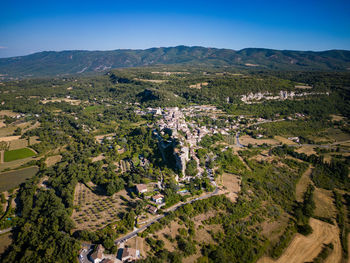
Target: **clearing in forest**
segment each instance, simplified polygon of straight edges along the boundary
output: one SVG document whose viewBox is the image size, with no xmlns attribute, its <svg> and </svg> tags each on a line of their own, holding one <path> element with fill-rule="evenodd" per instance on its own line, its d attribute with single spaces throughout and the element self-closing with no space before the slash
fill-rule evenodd
<svg viewBox="0 0 350 263">
<path fill-rule="evenodd" d="M 46 158 L 45 163 L 48 167 L 52 166 L 58 162 L 60 162 L 62 158 L 62 156 L 60 155 L 53 155 L 55 156 L 50 156 Z"/>
<path fill-rule="evenodd" d="M 301 202 L 303 201 L 303 196 L 309 184 L 312 183 L 310 176 L 312 172 L 312 168 L 310 166 L 304 173 L 299 180 L 296 186 L 296 201 Z"/>
<path fill-rule="evenodd" d="M 76 228 L 80 230 L 87 229 L 93 231 L 102 228 L 108 224 L 116 221 L 120 218 L 119 213 L 124 212 L 127 207 L 124 203 L 123 198 L 125 200 L 129 198 L 125 190 L 123 190 L 111 196 L 106 196 L 98 195 L 94 193 L 88 188 L 84 184 L 78 183 L 75 189 L 74 198 L 74 206 L 75 208 L 73 212 L 72 217 L 76 225 Z"/>
<path fill-rule="evenodd" d="M 310 217 L 310 225 L 314 232 L 307 236 L 304 236 L 300 234 L 296 234 L 292 241 L 285 251 L 279 259 L 275 260 L 269 257 L 264 257 L 259 260 L 258 263 L 297 263 L 312 262 L 315 257 L 321 252 L 323 244 L 333 243 L 334 249 L 328 257 L 324 262 L 331 263 L 340 262 L 341 258 L 341 248 L 339 236 L 339 231 L 338 227 L 316 219 Z"/>
<path fill-rule="evenodd" d="M 218 183 L 221 187 L 219 194 L 225 194 L 228 199 L 233 202 L 236 202 L 236 200 L 241 189 L 241 181 L 240 177 L 233 174 L 226 173 L 222 173 L 224 174 L 218 179 Z"/>
</svg>

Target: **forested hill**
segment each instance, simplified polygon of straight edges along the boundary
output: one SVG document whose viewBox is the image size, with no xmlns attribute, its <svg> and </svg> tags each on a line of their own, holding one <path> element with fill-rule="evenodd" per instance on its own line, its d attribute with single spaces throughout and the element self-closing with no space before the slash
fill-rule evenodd
<svg viewBox="0 0 350 263">
<path fill-rule="evenodd" d="M 222 49 L 199 47 L 176 46 L 178 47 L 158 48 L 154 48 L 143 50 L 124 50 L 102 51 L 77 51 L 79 50 L 57 52 L 51 51 L 47 51 L 19 57 L 5 58 L 0 58 L 0 78 L 54 76 L 68 74 L 79 74 L 93 72 L 102 72 L 114 68 L 130 67 L 165 64 L 190 64 L 211 66 L 234 66 L 242 68 L 258 68 L 282 70 L 310 70 L 327 71 L 339 70 L 343 71 L 350 70 L 350 51 L 340 50 L 332 50 L 320 52 L 304 51 L 294 51 L 251 48 L 243 49 L 238 51 L 227 49 Z"/>
</svg>

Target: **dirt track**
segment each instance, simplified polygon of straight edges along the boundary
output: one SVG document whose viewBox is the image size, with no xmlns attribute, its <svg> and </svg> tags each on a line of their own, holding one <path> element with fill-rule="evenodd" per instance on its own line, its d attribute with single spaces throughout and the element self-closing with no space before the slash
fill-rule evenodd
<svg viewBox="0 0 350 263">
<path fill-rule="evenodd" d="M 318 255 L 322 248 L 322 244 L 333 243 L 334 247 L 333 251 L 325 261 L 327 263 L 336 263 L 340 262 L 341 258 L 341 249 L 339 237 L 339 231 L 338 227 L 332 225 L 312 218 L 310 220 L 310 224 L 313 229 L 313 233 L 306 237 L 300 234 L 297 234 L 292 241 L 280 258 L 278 260 L 274 260 L 268 257 L 264 257 L 259 260 L 258 263 L 297 263 L 312 262 L 314 258 Z"/>
</svg>

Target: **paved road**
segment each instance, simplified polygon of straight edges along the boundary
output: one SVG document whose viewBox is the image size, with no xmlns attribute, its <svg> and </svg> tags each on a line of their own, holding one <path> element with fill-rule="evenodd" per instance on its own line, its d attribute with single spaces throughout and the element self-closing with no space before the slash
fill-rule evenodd
<svg viewBox="0 0 350 263">
<path fill-rule="evenodd" d="M 89 245 L 83 244 L 83 248 L 84 246 L 87 247 L 83 249 L 79 256 L 79 262 L 82 263 L 90 263 L 92 262 L 88 259 L 88 255 L 92 252 L 93 248 L 93 245 Z"/>
<path fill-rule="evenodd" d="M 181 203 L 170 208 L 166 210 L 167 211 L 163 214 L 155 218 L 147 224 L 136 230 L 126 235 L 115 240 L 115 244 L 123 243 L 124 242 L 134 237 L 140 232 L 141 232 L 147 228 L 154 223 L 157 222 L 166 215 L 167 212 L 168 213 L 177 210 L 178 208 L 190 203 L 194 202 L 198 200 L 202 200 L 210 197 L 217 194 L 219 190 L 217 186 L 214 191 L 204 196 L 193 199 L 184 203 Z"/>
<path fill-rule="evenodd" d="M 12 229 L 13 228 L 8 228 L 6 229 L 0 230 L 0 234 L 3 234 L 11 231 Z"/>
</svg>

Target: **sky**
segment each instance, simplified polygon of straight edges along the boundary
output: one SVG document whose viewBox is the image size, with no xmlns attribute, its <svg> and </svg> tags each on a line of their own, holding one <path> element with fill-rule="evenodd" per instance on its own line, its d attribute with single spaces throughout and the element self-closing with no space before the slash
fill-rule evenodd
<svg viewBox="0 0 350 263">
<path fill-rule="evenodd" d="M 350 50 L 350 0 L 273 0 L 227 1 L 221 0 L 207 1 L 187 0 L 157 1 L 147 0 L 141 1 L 127 0 L 122 1 L 116 0 L 112 1 L 102 0 L 92 1 L 62 0 L 58 1 L 52 0 L 2 0 L 0 4 L 0 57 L 20 56 L 42 51 L 83 50 L 145 49 L 155 47 L 165 47 L 181 45 L 226 48 L 237 50 L 250 47 L 296 50 L 308 50 L 319 51 L 333 49 L 343 49 Z"/>
</svg>

